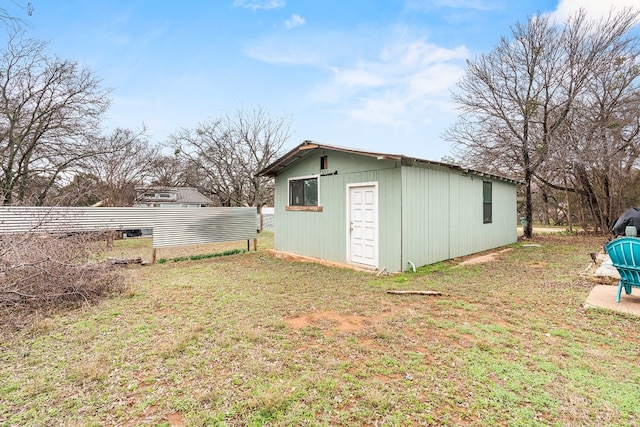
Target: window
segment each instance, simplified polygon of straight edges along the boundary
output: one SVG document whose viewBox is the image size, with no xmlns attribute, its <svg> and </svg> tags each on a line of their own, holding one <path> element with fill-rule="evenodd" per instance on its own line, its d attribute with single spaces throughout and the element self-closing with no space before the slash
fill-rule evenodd
<svg viewBox="0 0 640 427">
<path fill-rule="evenodd" d="M 492 183 L 490 182 L 483 181 L 483 224 L 492 223 Z"/>
<path fill-rule="evenodd" d="M 325 155 L 320 158 L 320 168 L 321 170 L 325 170 L 328 169 L 328 157 Z"/>
<path fill-rule="evenodd" d="M 318 187 L 318 176 L 314 177 L 309 177 L 289 180 L 289 206 L 319 206 Z"/>
<path fill-rule="evenodd" d="M 144 193 L 142 197 L 148 199 L 170 199 L 175 200 L 177 196 L 175 193 Z"/>
</svg>

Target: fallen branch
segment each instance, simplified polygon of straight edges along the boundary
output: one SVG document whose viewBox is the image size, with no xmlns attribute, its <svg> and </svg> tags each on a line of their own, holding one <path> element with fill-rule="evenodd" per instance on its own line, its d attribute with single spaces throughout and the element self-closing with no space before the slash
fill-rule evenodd
<svg viewBox="0 0 640 427">
<path fill-rule="evenodd" d="M 400 290 L 388 290 L 387 293 L 390 294 L 395 294 L 404 295 L 409 294 L 426 295 L 430 295 L 437 296 L 442 295 L 442 293 L 438 291 L 431 291 L 409 290 L 404 291 Z"/>
<path fill-rule="evenodd" d="M 113 264 L 119 265 L 140 264 L 142 263 L 142 259 L 141 257 L 133 258 L 115 258 L 109 257 L 108 260 Z"/>
</svg>

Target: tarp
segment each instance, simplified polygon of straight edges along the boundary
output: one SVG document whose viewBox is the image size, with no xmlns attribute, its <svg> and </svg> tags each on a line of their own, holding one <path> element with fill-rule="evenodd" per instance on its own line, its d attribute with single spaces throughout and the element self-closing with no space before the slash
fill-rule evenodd
<svg viewBox="0 0 640 427">
<path fill-rule="evenodd" d="M 626 235 L 625 230 L 627 226 L 635 226 L 638 234 L 640 234 L 640 208 L 636 207 L 632 207 L 623 213 L 616 221 L 612 227 L 611 231 L 616 237 Z"/>
</svg>

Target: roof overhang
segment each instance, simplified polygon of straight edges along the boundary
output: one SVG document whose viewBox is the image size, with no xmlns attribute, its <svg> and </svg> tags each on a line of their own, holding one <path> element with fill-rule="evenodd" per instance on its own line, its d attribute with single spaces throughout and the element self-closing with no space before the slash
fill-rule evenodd
<svg viewBox="0 0 640 427">
<path fill-rule="evenodd" d="M 521 184 L 521 182 L 505 177 L 482 172 L 452 164 L 411 157 L 397 154 L 380 153 L 322 144 L 312 141 L 306 140 L 257 173 L 262 176 L 275 177 L 279 175 L 288 167 L 319 149 L 359 155 L 383 160 L 400 161 L 403 166 L 433 165 L 455 170 L 460 173 L 468 174 L 470 173 L 483 177 L 509 182 L 515 184 Z"/>
</svg>

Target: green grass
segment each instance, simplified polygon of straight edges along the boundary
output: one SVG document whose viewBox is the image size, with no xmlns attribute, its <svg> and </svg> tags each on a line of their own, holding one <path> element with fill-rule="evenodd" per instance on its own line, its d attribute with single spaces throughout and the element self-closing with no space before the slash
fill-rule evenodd
<svg viewBox="0 0 640 427">
<path fill-rule="evenodd" d="M 420 268 L 417 272 L 385 277 L 309 263 L 282 261 L 267 254 L 273 235 L 260 235 L 259 252 L 127 268 L 130 291 L 98 304 L 40 319 L 20 331 L 4 331 L 0 341 L 0 425 L 113 425 L 168 426 L 176 416 L 189 426 L 388 425 L 501 425 L 508 426 L 563 425 L 639 425 L 640 367 L 637 362 L 640 320 L 632 316 L 582 308 L 592 284 L 577 275 L 589 262 L 589 253 L 600 248 L 604 240 L 596 237 L 543 235 L 532 241 L 541 247 L 517 245 L 491 263 L 457 267 L 457 260 Z M 149 240 L 131 239 L 116 243 L 113 253 L 131 256 L 150 253 Z M 386 289 L 440 290 L 442 296 L 388 295 Z M 236 249 L 223 246 L 202 248 L 192 253 L 165 252 L 168 259 Z"/>
</svg>

